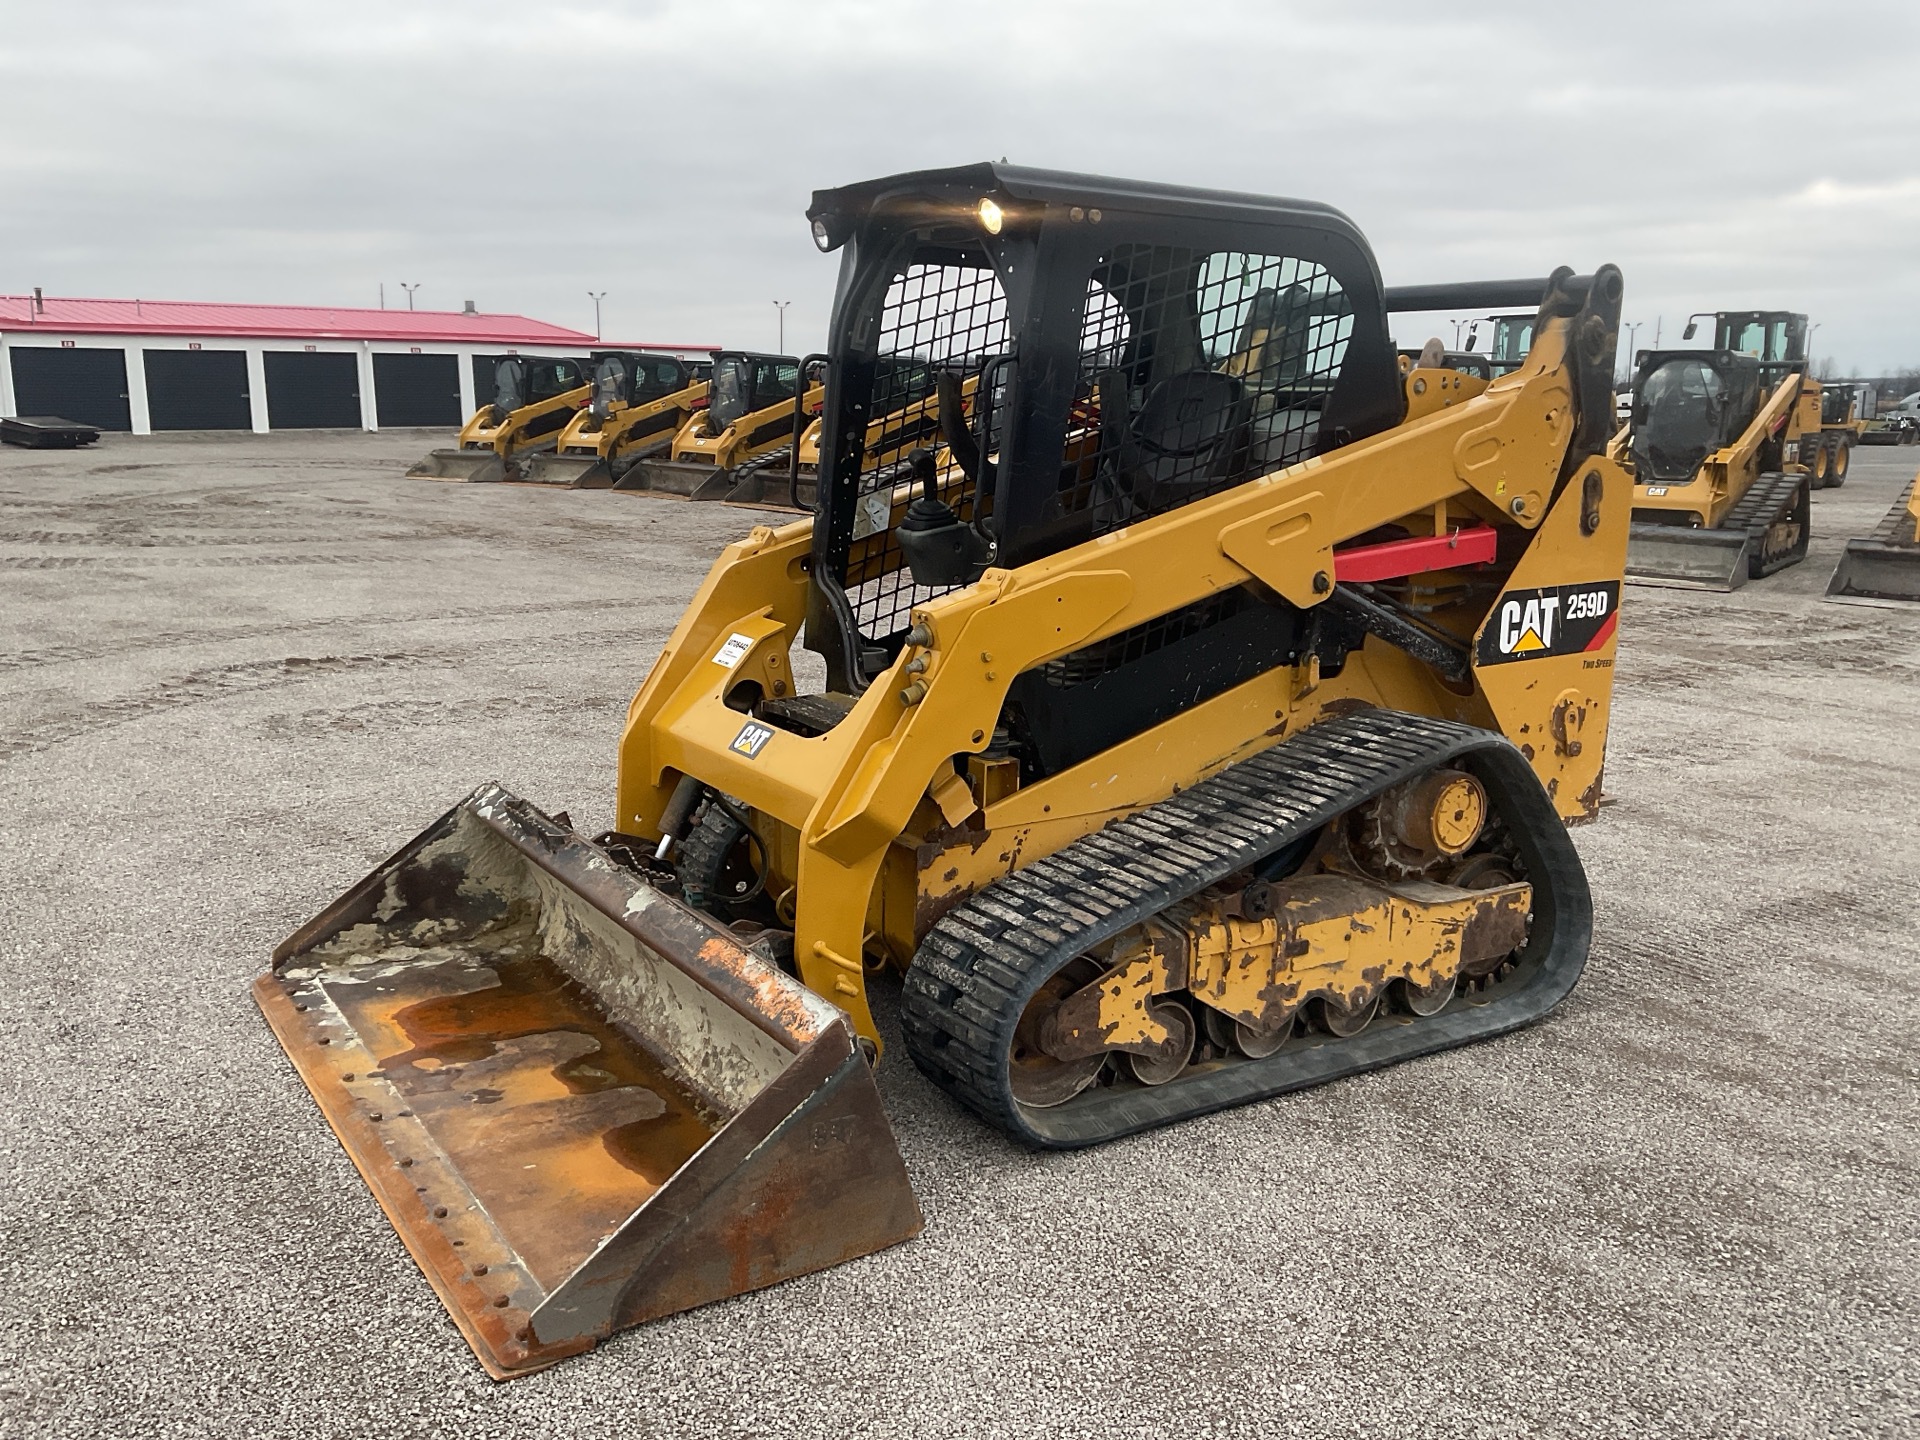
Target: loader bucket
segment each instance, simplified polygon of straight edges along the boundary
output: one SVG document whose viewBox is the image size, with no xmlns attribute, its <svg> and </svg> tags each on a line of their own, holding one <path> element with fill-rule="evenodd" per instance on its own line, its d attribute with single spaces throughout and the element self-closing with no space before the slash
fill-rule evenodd
<svg viewBox="0 0 1920 1440">
<path fill-rule="evenodd" d="M 436 449 L 406 471 L 408 478 L 425 478 L 439 480 L 483 483 L 503 481 L 506 477 L 506 464 L 493 449 L 459 449 Z"/>
<path fill-rule="evenodd" d="M 279 947 L 254 989 L 259 1005 L 341 1142 L 490 1375 L 503 1379 L 542 1368 L 620 1329 L 851 1260 L 916 1235 L 922 1221 L 866 1059 L 845 1014 L 741 946 L 733 936 L 618 865 L 603 850 L 494 784 L 478 789 Z"/>
<path fill-rule="evenodd" d="M 622 491 L 641 491 L 696 500 L 719 500 L 725 498 L 733 483 L 733 473 L 708 464 L 660 459 L 645 459 L 632 466 L 614 484 L 613 488 Z"/>
<path fill-rule="evenodd" d="M 525 483 L 580 489 L 607 489 L 614 482 L 605 461 L 594 455 L 562 455 L 552 452 L 542 452 L 531 457 L 525 465 L 519 479 Z"/>
<path fill-rule="evenodd" d="M 1746 530 L 1693 528 L 1668 525 L 1636 523 L 1631 525 L 1625 578 L 1632 583 L 1679 588 L 1730 591 L 1746 584 L 1750 573 L 1750 541 Z"/>
<path fill-rule="evenodd" d="M 1826 590 L 1828 596 L 1848 596 L 1911 601 L 1920 601 L 1920 546 L 1872 539 L 1853 539 L 1848 542 Z"/>
<path fill-rule="evenodd" d="M 1825 592 L 1831 597 L 1852 596 L 1911 601 L 1920 600 L 1920 509 L 1916 509 L 1914 493 L 1920 482 L 1919 476 L 1906 487 L 1870 537 L 1849 540 Z"/>
</svg>

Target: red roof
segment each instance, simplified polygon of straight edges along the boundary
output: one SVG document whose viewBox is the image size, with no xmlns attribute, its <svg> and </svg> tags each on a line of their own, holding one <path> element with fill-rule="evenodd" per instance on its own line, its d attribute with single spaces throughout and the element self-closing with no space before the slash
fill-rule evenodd
<svg viewBox="0 0 1920 1440">
<path fill-rule="evenodd" d="M 437 311 L 46 297 L 38 314 L 31 296 L 0 296 L 0 330 L 45 332 L 303 338 L 334 338 L 412 343 L 437 342 L 592 347 L 601 344 L 590 335 L 521 316 Z M 648 346 L 653 349 L 704 350 L 712 347 Z"/>
</svg>

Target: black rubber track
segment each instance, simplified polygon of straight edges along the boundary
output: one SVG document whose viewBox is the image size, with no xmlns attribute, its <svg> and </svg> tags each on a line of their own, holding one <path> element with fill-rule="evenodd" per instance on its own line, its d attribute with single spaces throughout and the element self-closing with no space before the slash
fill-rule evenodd
<svg viewBox="0 0 1920 1440">
<path fill-rule="evenodd" d="M 1722 521 L 1719 530 L 1746 530 L 1749 536 L 1749 579 L 1759 579 L 1802 561 L 1809 550 L 1811 477 L 1798 474 L 1760 474 Z M 1770 558 L 1764 556 L 1766 532 L 1777 523 L 1798 519 L 1801 535 L 1795 546 Z"/>
<path fill-rule="evenodd" d="M 1570 993 L 1586 961 L 1592 929 L 1591 892 L 1563 823 L 1525 758 L 1504 737 L 1474 727 L 1375 708 L 1332 719 L 1067 847 L 988 887 L 934 925 L 909 968 L 903 988 L 902 1017 L 908 1051 L 929 1078 L 991 1123 L 1036 1148 L 1075 1148 L 1484 1039 L 1539 1020 Z M 1532 931 L 1525 951 L 1503 977 L 1426 1019 L 1386 1014 L 1351 1039 L 1302 1034 L 1268 1059 L 1206 1062 L 1163 1087 L 1144 1087 L 1128 1079 L 1093 1088 L 1060 1107 L 1042 1110 L 1019 1104 L 1008 1087 L 1008 1059 L 1015 1025 L 1030 997 L 1058 969 L 1105 938 L 1237 871 L 1406 778 L 1447 762 L 1467 766 L 1487 788 L 1494 813 L 1505 820 L 1535 893 Z"/>
</svg>

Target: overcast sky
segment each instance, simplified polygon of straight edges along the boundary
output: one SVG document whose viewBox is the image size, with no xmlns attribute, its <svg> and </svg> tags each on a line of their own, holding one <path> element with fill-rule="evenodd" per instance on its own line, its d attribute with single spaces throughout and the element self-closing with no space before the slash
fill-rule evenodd
<svg viewBox="0 0 1920 1440">
<path fill-rule="evenodd" d="M 514 311 L 591 330 L 590 290 L 603 291 L 607 338 L 772 348 L 776 299 L 786 299 L 789 350 L 819 344 L 838 263 L 812 249 L 803 212 L 812 189 L 906 170 L 986 159 L 1325 200 L 1360 222 L 1390 284 L 1622 266 L 1640 346 L 1696 310 L 1770 306 L 1811 312 L 1817 354 L 1871 374 L 1920 360 L 1920 3 L 1675 0 L 1577 4 L 1103 0 L 752 3 L 267 0 L 0 0 L 0 292 L 329 304 L 405 304 L 398 282 L 418 282 L 421 307 Z"/>
</svg>

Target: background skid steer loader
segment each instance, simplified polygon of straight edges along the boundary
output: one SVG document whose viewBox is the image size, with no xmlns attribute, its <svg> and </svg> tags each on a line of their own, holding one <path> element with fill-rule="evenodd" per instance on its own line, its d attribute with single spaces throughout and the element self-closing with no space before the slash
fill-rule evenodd
<svg viewBox="0 0 1920 1440">
<path fill-rule="evenodd" d="M 1434 366 L 1400 373 L 1387 318 L 1440 292 L 1383 290 L 1366 240 L 1337 210 L 1301 202 L 980 164 L 819 192 L 809 213 L 822 249 L 846 249 L 829 338 L 816 515 L 736 542 L 721 555 L 634 699 L 620 744 L 614 831 L 590 841 L 493 785 L 481 788 L 279 949 L 257 998 L 348 1149 L 494 1374 L 518 1373 L 633 1323 L 891 1244 L 919 1224 L 867 1067 L 882 1045 L 866 998 L 870 975 L 899 973 L 903 1049 L 954 1100 L 1026 1145 L 1076 1147 L 1501 1034 L 1545 1016 L 1576 983 L 1591 939 L 1591 897 L 1565 825 L 1598 813 L 1629 508 L 1628 477 L 1607 458 L 1619 272 L 1454 289 L 1462 306 L 1540 305 L 1525 361 L 1498 380 Z M 933 371 L 941 445 L 881 464 L 869 436 L 917 365 Z M 824 688 L 798 692 L 792 654 L 802 632 L 824 662 Z"/>
<path fill-rule="evenodd" d="M 1634 473 L 1634 508 L 1627 574 L 1636 583 L 1728 591 L 1804 559 L 1809 541 L 1811 479 L 1796 459 L 1802 435 L 1819 431 L 1819 386 L 1794 367 L 1773 367 L 1751 356 L 1725 351 L 1649 351 L 1639 359 L 1630 424 L 1615 441 L 1616 458 Z"/>
<path fill-rule="evenodd" d="M 669 453 L 635 463 L 613 486 L 619 491 L 635 490 L 699 500 L 724 500 L 733 488 L 741 468 L 753 462 L 776 463 L 796 441 L 796 432 L 804 429 L 806 418 L 818 414 L 823 390 L 818 384 L 801 387 L 801 362 L 793 357 L 717 350 L 714 354 L 706 408 L 694 412 L 674 437 Z"/>
<path fill-rule="evenodd" d="M 892 374 L 897 362 L 883 361 L 877 383 L 895 397 L 895 409 L 873 419 L 867 427 L 862 468 L 894 467 L 903 485 L 907 481 L 906 459 L 914 448 L 940 444 L 939 409 L 934 396 L 934 375 L 922 361 L 898 362 L 899 376 Z M 816 503 L 822 426 L 820 416 L 802 411 L 795 411 L 796 442 L 738 467 L 725 498 L 728 503 L 750 507 L 810 512 Z M 815 355 L 802 361 L 803 382 L 810 391 L 818 385 L 829 357 Z M 971 403 L 974 381 L 968 380 L 963 387 L 963 406 Z"/>
<path fill-rule="evenodd" d="M 711 361 L 689 362 L 674 356 L 629 352 L 596 353 L 592 401 L 586 409 L 577 412 L 560 434 L 553 450 L 531 456 L 523 477 L 527 482 L 590 489 L 607 489 L 636 462 L 667 450 L 676 434 L 706 402 Z"/>
<path fill-rule="evenodd" d="M 495 365 L 495 398 L 481 405 L 461 430 L 457 448 L 436 450 L 407 470 L 408 477 L 471 482 L 496 482 L 519 477 L 521 466 L 528 455 L 551 447 L 574 414 L 591 403 L 592 389 L 584 361 L 515 356 L 502 359 Z"/>
</svg>

